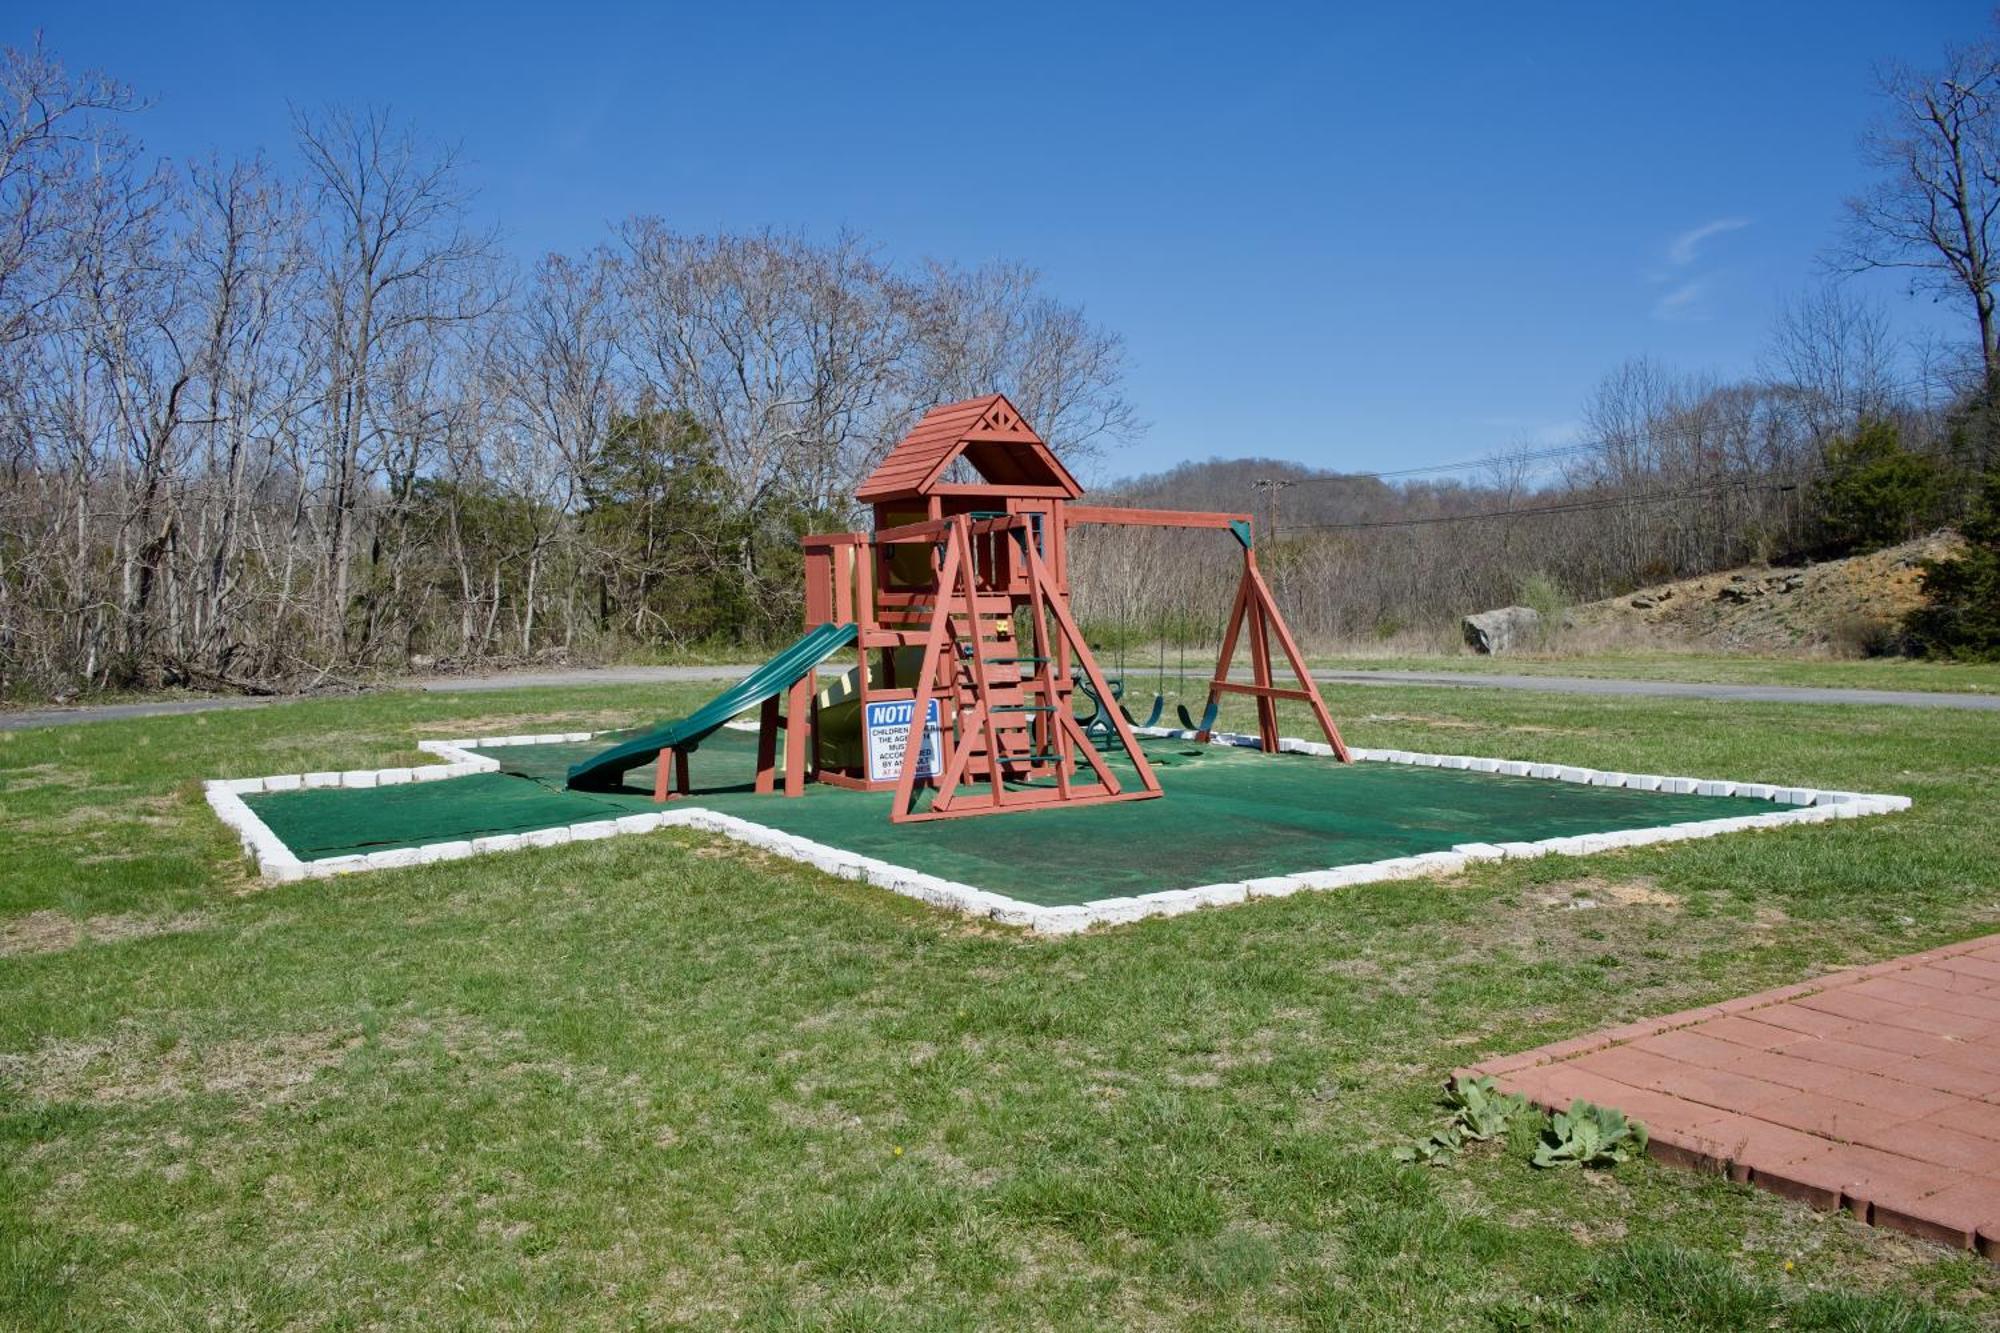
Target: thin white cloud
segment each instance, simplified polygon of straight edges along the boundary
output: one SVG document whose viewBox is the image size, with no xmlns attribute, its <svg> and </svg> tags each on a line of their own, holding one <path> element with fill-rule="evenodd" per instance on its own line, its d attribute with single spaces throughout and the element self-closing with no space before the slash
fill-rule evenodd
<svg viewBox="0 0 2000 1333">
<path fill-rule="evenodd" d="M 1750 218 L 1725 215 L 1673 235 L 1665 249 L 1666 266 L 1645 274 L 1645 281 L 1659 290 L 1650 311 L 1653 319 L 1672 321 L 1700 320 L 1708 317 L 1708 300 L 1716 275 L 1712 266 L 1702 263 L 1708 244 L 1716 238 L 1752 225 Z"/>
<path fill-rule="evenodd" d="M 1684 267 L 1694 262 L 1703 243 L 1717 236 L 1747 227 L 1751 224 L 1751 219 L 1740 217 L 1722 217 L 1685 231 L 1674 237 L 1667 249 L 1667 257 L 1672 264 Z"/>
<path fill-rule="evenodd" d="M 1708 281 L 1705 277 L 1696 279 L 1678 284 L 1659 297 L 1654 305 L 1652 313 L 1655 318 L 1668 320 L 1700 318 L 1699 303 L 1707 291 Z"/>
</svg>

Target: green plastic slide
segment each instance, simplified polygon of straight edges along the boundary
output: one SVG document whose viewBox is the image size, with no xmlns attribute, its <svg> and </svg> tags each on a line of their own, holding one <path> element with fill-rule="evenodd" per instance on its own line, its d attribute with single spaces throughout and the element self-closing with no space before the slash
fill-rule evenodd
<svg viewBox="0 0 2000 1333">
<path fill-rule="evenodd" d="M 686 753 L 734 717 L 780 694 L 839 650 L 855 642 L 856 624 L 825 623 L 814 629 L 740 681 L 686 717 L 658 725 L 569 768 L 566 786 L 581 790 L 612 790 L 621 786 L 624 773 L 652 761 L 663 750 L 671 748 Z"/>
</svg>

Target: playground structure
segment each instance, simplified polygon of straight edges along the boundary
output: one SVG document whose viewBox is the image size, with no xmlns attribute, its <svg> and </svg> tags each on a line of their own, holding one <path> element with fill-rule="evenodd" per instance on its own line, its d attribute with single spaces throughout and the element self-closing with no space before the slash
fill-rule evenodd
<svg viewBox="0 0 2000 1333">
<path fill-rule="evenodd" d="M 1070 530 L 1088 524 L 1163 526 L 1224 531 L 1240 548 L 1243 569 L 1195 738 L 1208 741 L 1225 694 L 1254 697 L 1262 749 L 1278 750 L 1278 702 L 1305 702 L 1338 760 L 1351 757 L 1258 566 L 1247 515 L 1085 506 L 1082 487 L 1003 394 L 932 408 L 862 484 L 856 498 L 873 510 L 874 530 L 805 537 L 805 636 L 694 714 L 624 741 L 570 769 L 569 786 L 583 791 L 616 788 L 630 769 L 653 763 L 655 801 L 689 793 L 688 755 L 732 716 L 760 708 L 756 791 L 799 797 L 808 781 L 894 794 L 889 819 L 899 823 L 1158 797 L 1162 790 L 1119 699 L 1123 684 L 1106 678 L 1071 611 L 1068 551 Z M 820 688 L 819 668 L 851 646 L 855 663 L 836 683 Z M 1250 681 L 1230 677 L 1240 647 L 1249 649 Z M 1115 743 L 1129 769 L 1122 777 L 1098 742 Z M 1274 679 L 1274 648 L 1284 654 L 1294 683 Z M 1074 707 L 1081 692 L 1094 707 L 1082 720 Z"/>
<path fill-rule="evenodd" d="M 930 904 L 1041 932 L 1063 933 L 1250 900 L 1446 872 L 1485 860 L 1571 854 L 1891 812 L 1908 806 L 1906 797 L 1585 768 L 1543 761 L 1346 747 L 1260 572 L 1247 517 L 1084 505 L 1077 482 L 1003 396 L 933 408 L 860 488 L 873 530 L 805 537 L 805 634 L 782 652 L 686 716 L 645 729 L 421 741 L 440 764 L 220 779 L 207 784 L 209 802 L 274 880 L 316 878 L 677 828 L 711 832 Z M 1242 567 L 1201 716 L 1176 731 L 1132 722 L 1071 608 L 1070 533 L 1090 523 L 1206 529 L 1235 544 Z M 1256 733 L 1217 731 L 1220 702 L 1231 694 L 1255 701 Z M 1323 739 L 1278 735 L 1278 703 L 1305 703 Z M 1247 680 L 1231 678 L 1238 650 L 1248 650 Z M 851 651 L 837 679 L 820 672 Z M 972 817 L 1013 811 L 1002 825 Z"/>
</svg>

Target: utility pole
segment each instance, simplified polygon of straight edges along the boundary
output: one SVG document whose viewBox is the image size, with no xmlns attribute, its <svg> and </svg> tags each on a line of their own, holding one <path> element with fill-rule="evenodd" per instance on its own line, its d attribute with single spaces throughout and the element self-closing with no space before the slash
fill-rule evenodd
<svg viewBox="0 0 2000 1333">
<path fill-rule="evenodd" d="M 1265 546 L 1275 554 L 1281 530 L 1281 495 L 1283 490 L 1295 484 L 1291 479 L 1268 477 L 1252 481 L 1252 490 L 1262 490 L 1267 498 L 1267 533 L 1259 545 Z M 1283 582 L 1283 561 L 1274 559 L 1266 569 L 1273 582 L 1273 595 L 1281 590 Z"/>
<path fill-rule="evenodd" d="M 1253 490 L 1265 491 L 1267 498 L 1267 540 L 1275 545 L 1280 533 L 1281 504 L 1280 499 L 1282 490 L 1296 484 L 1293 480 L 1281 478 L 1258 478 L 1251 483 Z"/>
</svg>

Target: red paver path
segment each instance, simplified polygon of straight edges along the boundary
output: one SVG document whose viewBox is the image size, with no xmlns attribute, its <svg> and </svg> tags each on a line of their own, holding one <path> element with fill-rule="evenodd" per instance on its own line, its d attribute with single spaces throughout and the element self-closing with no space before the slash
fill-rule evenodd
<svg viewBox="0 0 2000 1333">
<path fill-rule="evenodd" d="M 1683 1165 L 1719 1171 L 1824 1209 L 1846 1206 L 1860 1218 L 2000 1258 L 2000 935 L 1992 935 L 1716 1005 L 1642 1021 L 1473 1066 L 1461 1076 L 1493 1075 L 1500 1086 L 1555 1110 L 1579 1097 L 1613 1107 L 1647 1124 L 1655 1156 Z"/>
</svg>

